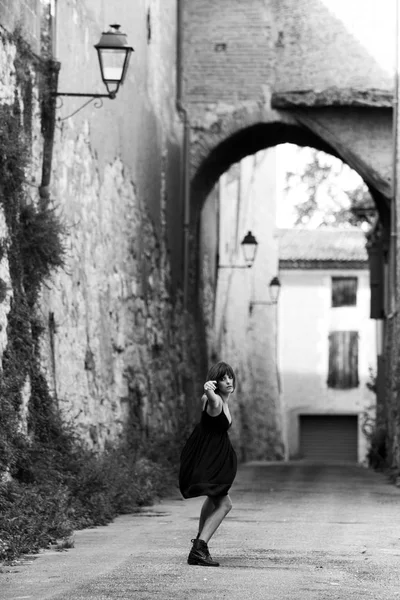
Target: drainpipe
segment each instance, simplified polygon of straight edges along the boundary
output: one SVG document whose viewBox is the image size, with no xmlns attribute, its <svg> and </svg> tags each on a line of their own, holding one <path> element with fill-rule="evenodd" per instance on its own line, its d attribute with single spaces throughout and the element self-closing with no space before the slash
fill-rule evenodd
<svg viewBox="0 0 400 600">
<path fill-rule="evenodd" d="M 395 63 L 394 86 L 393 111 L 393 161 L 391 211 L 390 238 L 390 282 L 390 316 L 393 316 L 396 310 L 397 284 L 397 208 L 398 182 L 397 174 L 399 157 L 398 151 L 399 123 L 398 125 L 399 115 L 399 21 L 399 5 L 396 1 L 395 30 L 396 39 L 395 42 Z"/>
<path fill-rule="evenodd" d="M 51 93 L 57 89 L 58 83 L 58 77 L 61 66 L 59 62 L 50 59 L 46 61 L 45 72 L 42 83 L 41 123 L 41 127 L 43 139 L 42 175 L 39 190 L 40 203 L 46 207 L 50 199 L 50 194 L 49 190 L 51 175 L 56 116 L 56 97 Z"/>
<path fill-rule="evenodd" d="M 177 45 L 176 88 L 176 107 L 184 126 L 183 150 L 182 165 L 182 194 L 184 201 L 183 236 L 184 236 L 183 245 L 183 307 L 187 310 L 188 298 L 189 258 L 190 209 L 190 124 L 187 110 L 183 104 L 183 6 L 184 0 L 178 0 L 177 5 L 177 37 L 176 41 Z"/>
</svg>

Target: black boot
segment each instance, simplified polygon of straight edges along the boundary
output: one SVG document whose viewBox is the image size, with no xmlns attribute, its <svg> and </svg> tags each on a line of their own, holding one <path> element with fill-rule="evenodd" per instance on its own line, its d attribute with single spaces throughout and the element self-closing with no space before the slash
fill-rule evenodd
<svg viewBox="0 0 400 600">
<path fill-rule="evenodd" d="M 210 555 L 208 548 L 207 543 L 200 539 L 192 540 L 193 545 L 188 557 L 188 564 L 192 565 L 209 566 L 215 567 L 220 566 L 218 562 L 214 561 Z"/>
</svg>

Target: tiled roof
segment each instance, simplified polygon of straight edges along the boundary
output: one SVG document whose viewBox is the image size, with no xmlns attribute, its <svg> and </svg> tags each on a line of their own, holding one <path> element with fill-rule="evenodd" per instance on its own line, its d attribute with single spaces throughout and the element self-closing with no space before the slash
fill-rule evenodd
<svg viewBox="0 0 400 600">
<path fill-rule="evenodd" d="M 303 268 L 312 267 L 306 263 L 324 263 L 327 267 L 331 263 L 337 267 L 353 266 L 367 264 L 366 237 L 362 231 L 353 229 L 277 229 L 277 234 L 279 246 L 279 259 L 281 267 Z"/>
</svg>

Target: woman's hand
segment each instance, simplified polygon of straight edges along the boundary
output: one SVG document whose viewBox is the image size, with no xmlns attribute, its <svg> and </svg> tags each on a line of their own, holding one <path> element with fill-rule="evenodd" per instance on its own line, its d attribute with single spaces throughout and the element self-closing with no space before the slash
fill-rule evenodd
<svg viewBox="0 0 400 600">
<path fill-rule="evenodd" d="M 204 385 L 204 390 L 207 397 L 209 401 L 210 406 L 212 410 L 219 408 L 221 401 L 220 396 L 216 393 L 217 387 L 217 380 L 208 380 Z"/>
<path fill-rule="evenodd" d="M 204 389 L 207 394 L 208 391 L 212 391 L 215 392 L 215 391 L 217 388 L 217 381 L 215 380 L 209 380 L 211 381 L 207 381 L 204 385 Z"/>
<path fill-rule="evenodd" d="M 208 403 L 211 410 L 211 414 L 216 411 L 220 409 L 221 403 L 222 401 L 220 396 L 216 392 L 218 388 L 217 381 L 210 380 L 205 382 L 204 387 L 205 395 L 208 399 Z"/>
</svg>

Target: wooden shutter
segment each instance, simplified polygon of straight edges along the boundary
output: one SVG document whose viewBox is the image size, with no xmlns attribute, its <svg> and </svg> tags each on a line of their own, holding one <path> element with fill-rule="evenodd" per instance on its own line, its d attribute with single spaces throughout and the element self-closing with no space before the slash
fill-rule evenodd
<svg viewBox="0 0 400 600">
<path fill-rule="evenodd" d="M 348 389 L 358 387 L 359 383 L 358 368 L 358 340 L 359 336 L 357 331 L 336 331 L 329 334 L 329 354 L 328 387 L 336 389 Z"/>
<path fill-rule="evenodd" d="M 373 319 L 382 319 L 384 316 L 384 288 L 385 284 L 384 277 L 385 259 L 381 240 L 375 241 L 371 243 L 367 244 L 367 248 L 369 261 L 370 279 L 370 288 L 371 292 L 370 301 L 370 317 Z"/>
</svg>

